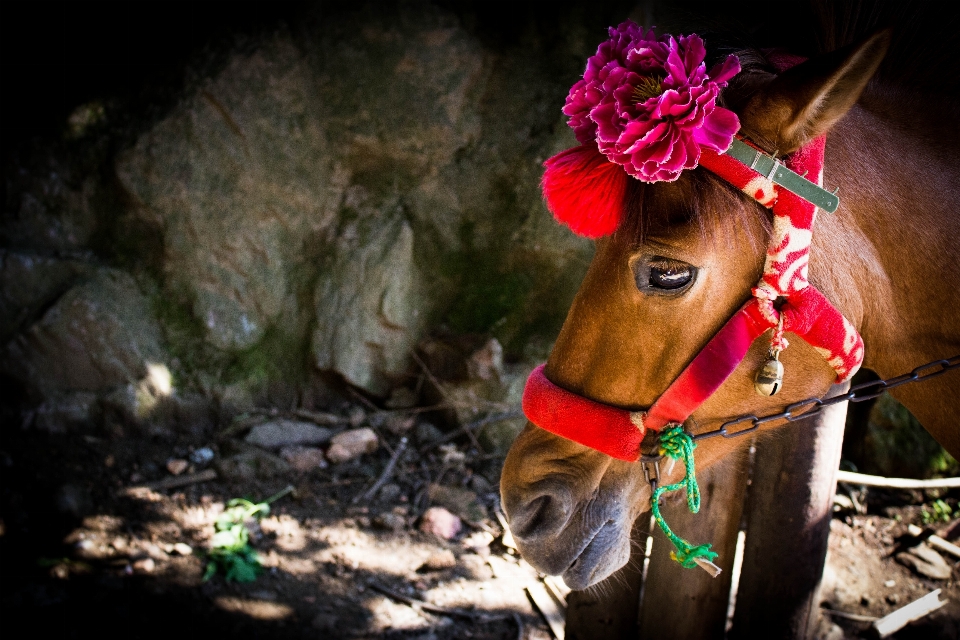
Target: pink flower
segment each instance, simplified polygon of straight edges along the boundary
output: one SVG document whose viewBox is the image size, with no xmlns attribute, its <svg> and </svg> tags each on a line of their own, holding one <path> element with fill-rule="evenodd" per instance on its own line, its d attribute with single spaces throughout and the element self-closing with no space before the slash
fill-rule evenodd
<svg viewBox="0 0 960 640">
<path fill-rule="evenodd" d="M 706 52 L 702 39 L 697 35 L 657 38 L 653 30 L 645 31 L 630 20 L 609 31 L 610 37 L 588 61 L 583 78 L 571 88 L 563 110 L 578 140 L 584 144 L 596 143 L 599 149 L 609 160 L 621 164 L 629 174 L 645 182 L 675 181 L 682 171 L 698 166 L 701 147 L 725 152 L 739 127 L 739 120 L 733 112 L 716 105 L 720 90 L 740 69 L 739 60 L 733 55 L 707 72 L 704 62 Z"/>
</svg>

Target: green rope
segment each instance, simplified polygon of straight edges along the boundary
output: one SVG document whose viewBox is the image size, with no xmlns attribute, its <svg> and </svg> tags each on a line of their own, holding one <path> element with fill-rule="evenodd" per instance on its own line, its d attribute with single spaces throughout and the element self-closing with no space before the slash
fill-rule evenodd
<svg viewBox="0 0 960 640">
<path fill-rule="evenodd" d="M 663 518 L 659 505 L 660 498 L 665 493 L 685 488 L 688 507 L 692 513 L 698 513 L 700 508 L 700 492 L 695 476 L 693 449 L 697 446 L 679 424 L 664 431 L 660 437 L 660 454 L 675 459 L 682 458 L 685 466 L 685 474 L 683 479 L 675 484 L 659 487 L 654 492 L 652 498 L 652 514 L 663 532 L 676 548 L 675 552 L 671 552 L 670 557 L 686 568 L 697 567 L 695 558 L 702 557 L 711 562 L 717 557 L 717 553 L 710 550 L 711 543 L 694 546 L 673 533 Z"/>
</svg>

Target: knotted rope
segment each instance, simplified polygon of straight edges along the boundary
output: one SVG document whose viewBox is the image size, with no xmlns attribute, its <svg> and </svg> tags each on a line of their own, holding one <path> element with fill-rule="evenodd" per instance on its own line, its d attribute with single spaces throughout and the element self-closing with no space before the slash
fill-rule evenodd
<svg viewBox="0 0 960 640">
<path fill-rule="evenodd" d="M 711 543 L 694 546 L 675 534 L 666 523 L 660 511 L 659 502 L 662 494 L 685 488 L 688 507 L 692 513 L 699 513 L 701 499 L 699 487 L 695 475 L 693 450 L 696 446 L 690 435 L 686 433 L 679 424 L 663 431 L 660 437 L 660 454 L 675 459 L 682 458 L 685 468 L 685 474 L 682 480 L 674 484 L 656 488 L 652 495 L 652 513 L 657 523 L 665 535 L 674 545 L 677 551 L 671 551 L 670 557 L 686 568 L 693 568 L 697 566 L 696 559 L 701 558 L 711 562 L 719 555 L 710 549 Z"/>
</svg>

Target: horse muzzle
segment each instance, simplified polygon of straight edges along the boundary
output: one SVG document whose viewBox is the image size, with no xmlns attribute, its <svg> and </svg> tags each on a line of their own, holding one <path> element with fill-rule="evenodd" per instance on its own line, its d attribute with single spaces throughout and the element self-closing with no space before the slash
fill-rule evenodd
<svg viewBox="0 0 960 640">
<path fill-rule="evenodd" d="M 543 573 L 562 576 L 570 588 L 583 589 L 602 580 L 626 563 L 630 554 L 630 536 L 632 523 L 649 497 L 649 486 L 637 477 L 637 465 L 617 460 L 528 424 L 514 443 L 505 462 L 501 483 L 502 503 L 513 535 L 521 554 L 530 564 Z"/>
</svg>

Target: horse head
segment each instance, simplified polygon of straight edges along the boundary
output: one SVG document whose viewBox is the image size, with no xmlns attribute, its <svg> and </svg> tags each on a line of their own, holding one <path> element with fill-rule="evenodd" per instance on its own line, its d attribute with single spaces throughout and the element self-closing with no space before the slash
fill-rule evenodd
<svg viewBox="0 0 960 640">
<path fill-rule="evenodd" d="M 775 233 L 767 208 L 702 166 L 657 183 L 627 178 L 622 201 L 623 215 L 613 233 L 597 239 L 596 252 L 542 373 L 550 383 L 581 398 L 642 416 L 749 299 L 764 274 L 770 236 Z M 544 573 L 561 575 L 572 588 L 584 588 L 606 578 L 629 559 L 632 522 L 649 507 L 651 489 L 640 463 L 612 456 L 528 423 L 508 453 L 501 480 L 502 503 L 521 554 Z M 786 157 L 828 133 L 858 99 L 886 53 L 890 34 L 881 31 L 859 44 L 800 63 L 778 74 L 764 60 L 744 67 L 724 90 L 720 101 L 739 118 L 739 134 L 774 157 Z M 770 338 L 755 339 L 732 371 L 682 424 L 689 433 L 704 432 L 739 414 L 766 414 L 796 401 L 825 393 L 838 378 L 838 368 L 788 327 L 785 334 L 790 345 L 779 358 L 788 374 L 781 394 L 765 397 L 756 392 L 755 373 L 769 357 Z M 853 327 L 863 322 L 863 306 L 855 293 L 839 285 L 840 269 L 824 269 L 825 281 L 817 283 Z M 743 441 L 715 438 L 701 442 L 696 451 L 699 469 L 737 452 Z M 661 481 L 678 481 L 683 465 Z M 581 428 L 604 430 L 606 425 L 598 422 Z M 644 448 L 655 434 L 647 429 Z"/>
</svg>

